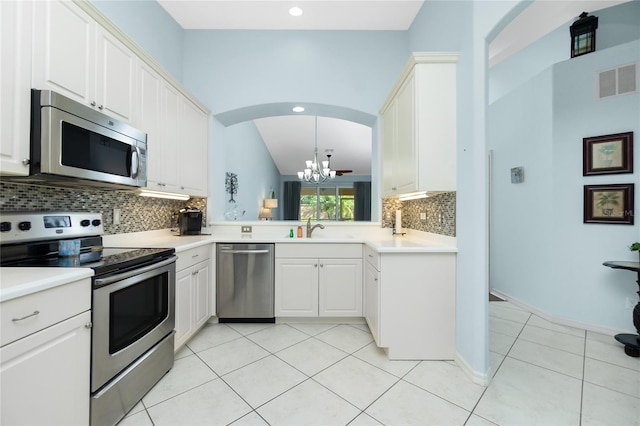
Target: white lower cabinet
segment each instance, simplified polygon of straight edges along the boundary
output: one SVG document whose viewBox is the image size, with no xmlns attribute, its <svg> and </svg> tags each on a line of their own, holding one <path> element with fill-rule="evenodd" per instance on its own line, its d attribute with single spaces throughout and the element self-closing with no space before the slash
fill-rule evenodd
<svg viewBox="0 0 640 426">
<path fill-rule="evenodd" d="M 368 261 L 365 266 L 364 277 L 364 313 L 365 319 L 373 336 L 376 343 L 380 347 L 384 347 L 382 337 L 380 334 L 380 292 L 379 271 L 374 268 Z"/>
<path fill-rule="evenodd" d="M 275 317 L 362 317 L 362 247 L 358 244 L 277 244 L 275 264 Z M 322 257 L 333 253 L 333 257 Z"/>
<path fill-rule="evenodd" d="M 449 360 L 455 358 L 455 278 L 456 254 L 445 252 L 419 253 L 377 253 L 368 247 L 365 250 L 366 265 L 365 270 L 365 318 L 377 345 L 385 349 L 390 360 Z"/>
<path fill-rule="evenodd" d="M 211 307 L 211 297 L 212 287 L 211 280 L 210 245 L 201 247 L 178 253 L 178 258 L 176 277 L 175 306 L 175 349 L 177 350 L 185 343 L 205 324 L 212 314 Z"/>
<path fill-rule="evenodd" d="M 2 302 L 0 313 L 1 340 L 0 355 L 0 425 L 85 425 L 89 423 L 89 416 L 91 321 L 91 279 L 84 279 Z"/>
</svg>

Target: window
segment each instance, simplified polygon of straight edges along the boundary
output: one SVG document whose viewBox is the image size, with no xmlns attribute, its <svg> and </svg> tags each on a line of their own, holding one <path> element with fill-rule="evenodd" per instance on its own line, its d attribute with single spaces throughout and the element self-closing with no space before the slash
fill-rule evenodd
<svg viewBox="0 0 640 426">
<path fill-rule="evenodd" d="M 300 198 L 300 220 L 304 221 L 309 219 L 322 221 L 325 220 L 350 221 L 354 221 L 354 189 L 351 187 L 302 187 Z"/>
</svg>

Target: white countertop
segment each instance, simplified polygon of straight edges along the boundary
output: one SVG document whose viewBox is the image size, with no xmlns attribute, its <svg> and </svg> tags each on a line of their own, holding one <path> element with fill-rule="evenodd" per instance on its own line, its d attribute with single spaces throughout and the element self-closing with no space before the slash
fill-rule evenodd
<svg viewBox="0 0 640 426">
<path fill-rule="evenodd" d="M 75 281 L 93 276 L 94 274 L 93 270 L 89 268 L 70 268 L 48 267 L 4 267 L 0 269 L 0 302 L 2 302 L 69 283 Z"/>
<path fill-rule="evenodd" d="M 324 244 L 364 244 L 380 253 L 457 253 L 455 238 L 413 231 L 403 236 L 392 236 L 390 230 L 373 227 L 352 227 L 327 225 L 325 229 L 316 230 L 313 238 L 291 238 L 287 237 L 290 224 L 263 227 L 254 223 L 252 234 L 242 235 L 237 229 L 239 225 L 214 227 L 203 229 L 203 233 L 211 235 L 183 236 L 176 236 L 168 229 L 111 235 L 103 235 L 103 243 L 105 247 L 127 247 L 174 248 L 177 253 L 208 244 L 217 243 L 271 243 Z M 0 271 L 0 302 L 12 299 L 93 276 L 94 272 L 89 268 L 14 267 L 2 267 Z"/>
<path fill-rule="evenodd" d="M 378 232 L 374 234 L 352 235 L 347 232 L 345 236 L 337 236 L 330 233 L 322 236 L 322 230 L 316 230 L 313 238 L 293 238 L 285 237 L 282 232 L 267 235 L 259 233 L 244 235 L 237 233 L 216 232 L 216 229 L 206 228 L 202 232 L 211 235 L 183 236 L 175 236 L 169 229 L 103 236 L 104 247 L 161 247 L 174 248 L 177 253 L 203 245 L 214 243 L 265 243 L 342 244 L 346 243 L 365 244 L 380 253 L 401 253 L 458 252 L 455 243 L 455 238 L 438 236 L 431 234 L 421 233 L 420 237 L 414 235 L 392 236 L 389 229 L 388 235 Z"/>
</svg>

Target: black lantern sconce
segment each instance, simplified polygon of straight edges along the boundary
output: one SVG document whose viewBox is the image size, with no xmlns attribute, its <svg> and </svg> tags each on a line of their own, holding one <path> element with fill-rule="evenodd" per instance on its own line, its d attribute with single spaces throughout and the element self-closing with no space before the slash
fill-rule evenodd
<svg viewBox="0 0 640 426">
<path fill-rule="evenodd" d="M 596 30 L 598 26 L 598 18 L 594 16 L 588 16 L 587 11 L 580 14 L 579 19 L 570 26 L 571 42 L 571 58 L 589 53 L 594 52 L 596 48 Z"/>
</svg>

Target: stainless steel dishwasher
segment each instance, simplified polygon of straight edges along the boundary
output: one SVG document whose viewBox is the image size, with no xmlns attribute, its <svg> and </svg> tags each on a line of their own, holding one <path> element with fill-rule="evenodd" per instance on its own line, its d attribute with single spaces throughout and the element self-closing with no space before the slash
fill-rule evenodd
<svg viewBox="0 0 640 426">
<path fill-rule="evenodd" d="M 274 315 L 274 244 L 217 243 L 217 260 L 216 285 L 217 315 L 220 322 L 275 322 Z"/>
</svg>

